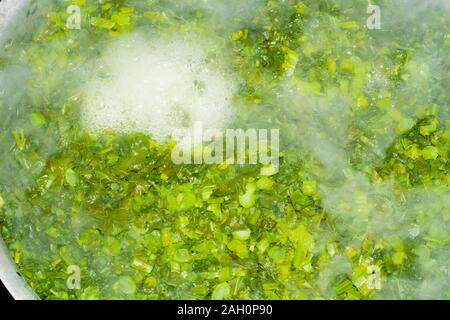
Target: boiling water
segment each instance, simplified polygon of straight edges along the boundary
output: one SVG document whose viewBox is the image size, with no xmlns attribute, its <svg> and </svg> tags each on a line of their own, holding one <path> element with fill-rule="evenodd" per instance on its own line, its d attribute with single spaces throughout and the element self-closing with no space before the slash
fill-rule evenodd
<svg viewBox="0 0 450 320">
<path fill-rule="evenodd" d="M 97 298 L 182 299 L 303 299 L 448 298 L 450 177 L 448 163 L 450 149 L 449 72 L 449 17 L 438 1 L 381 1 L 381 30 L 367 29 L 367 0 L 308 1 L 221 0 L 207 1 L 75 1 L 80 10 L 79 28 L 69 28 L 67 22 L 77 10 L 67 10 L 66 1 L 32 1 L 13 33 L 9 33 L 0 53 L 0 232 L 26 279 L 42 298 L 77 299 Z M 171 161 L 171 134 L 177 128 L 190 128 L 199 121 L 206 128 L 280 129 L 280 170 L 258 165 L 178 165 Z"/>
</svg>

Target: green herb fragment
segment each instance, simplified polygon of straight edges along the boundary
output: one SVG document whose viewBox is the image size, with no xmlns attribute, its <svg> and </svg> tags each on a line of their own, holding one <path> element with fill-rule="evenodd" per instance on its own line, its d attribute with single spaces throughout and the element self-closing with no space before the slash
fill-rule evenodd
<svg viewBox="0 0 450 320">
<path fill-rule="evenodd" d="M 103 11 L 106 11 L 112 8 L 113 6 L 113 4 L 111 3 L 107 3 L 103 5 L 101 6 L 103 7 L 101 7 Z"/>
<path fill-rule="evenodd" d="M 32 113 L 30 117 L 31 121 L 31 122 L 34 126 L 41 127 L 41 128 L 45 127 L 45 126 L 47 122 L 44 116 L 40 113 L 34 112 L 36 113 Z"/>
<path fill-rule="evenodd" d="M 231 297 L 231 293 L 232 289 L 230 285 L 229 284 L 225 282 L 220 284 L 215 287 L 211 297 L 212 300 L 223 300 L 228 299 Z"/>
<path fill-rule="evenodd" d="M 238 230 L 233 232 L 233 238 L 239 240 L 246 240 L 250 238 L 251 232 L 249 229 L 245 229 L 243 230 Z"/>
<path fill-rule="evenodd" d="M 304 181 L 302 185 L 302 191 L 305 195 L 310 196 L 312 196 L 316 194 L 317 190 L 317 182 L 315 181 Z"/>
<path fill-rule="evenodd" d="M 266 176 L 262 176 L 257 182 L 257 185 L 258 189 L 263 190 L 270 190 L 272 187 L 274 183 L 273 180 L 272 180 Z"/>
<path fill-rule="evenodd" d="M 78 174 L 77 176 L 76 172 L 71 169 L 68 169 L 65 174 L 65 180 L 68 185 L 72 187 L 76 187 L 78 185 L 79 181 Z"/>
<path fill-rule="evenodd" d="M 48 229 L 46 233 L 50 236 L 50 237 L 55 238 L 58 236 L 58 230 L 56 228 L 52 227 Z"/>
<path fill-rule="evenodd" d="M 356 21 L 345 21 L 340 24 L 342 28 L 347 29 L 357 29 L 358 27 L 358 25 Z"/>
<path fill-rule="evenodd" d="M 23 150 L 25 148 L 26 142 L 26 138 L 24 132 L 21 128 L 19 128 L 15 130 L 14 129 L 13 134 L 15 141 L 15 143 L 16 145 L 19 150 Z"/>
<path fill-rule="evenodd" d="M 111 20 L 109 20 L 102 18 L 95 17 L 91 18 L 91 25 L 93 25 L 93 26 L 105 29 L 111 29 L 115 26 L 115 22 Z"/>
<path fill-rule="evenodd" d="M 155 277 L 151 276 L 149 277 L 147 277 L 144 282 L 144 286 L 147 288 L 152 288 L 156 287 L 157 283 L 157 281 Z"/>
<path fill-rule="evenodd" d="M 153 22 L 157 22 L 161 23 L 162 22 L 167 21 L 167 17 L 164 13 L 152 11 L 147 11 L 143 13 L 143 16 Z"/>
<path fill-rule="evenodd" d="M 428 136 L 435 132 L 436 132 L 438 124 L 435 120 L 434 122 L 427 125 L 423 126 L 420 127 L 420 134 L 423 136 Z"/>
<path fill-rule="evenodd" d="M 422 151 L 423 158 L 426 160 L 435 160 L 438 158 L 439 154 L 439 152 L 437 148 L 432 146 L 425 147 Z"/>
<path fill-rule="evenodd" d="M 415 121 L 413 119 L 409 118 L 402 118 L 397 127 L 397 131 L 402 134 L 406 133 L 412 129 L 415 125 Z"/>
<path fill-rule="evenodd" d="M 178 262 L 189 262 L 191 258 L 189 251 L 186 249 L 178 249 L 174 257 L 174 260 Z"/>
<path fill-rule="evenodd" d="M 242 195 L 239 196 L 239 203 L 245 208 L 252 208 L 255 204 L 257 197 L 255 193 L 257 187 L 255 183 L 248 183 L 246 186 L 246 193 Z"/>
<path fill-rule="evenodd" d="M 229 250 L 235 253 L 239 258 L 244 259 L 248 257 L 249 255 L 249 251 L 245 243 L 239 240 L 238 240 L 235 239 L 230 242 L 229 242 L 227 246 Z"/>
<path fill-rule="evenodd" d="M 268 164 L 270 165 L 266 165 L 262 166 L 260 174 L 263 176 L 272 176 L 278 173 L 278 170 L 275 164 Z"/>
<path fill-rule="evenodd" d="M 121 244 L 119 240 L 112 237 L 108 237 L 106 240 L 105 244 L 103 247 L 104 252 L 111 256 L 117 256 L 120 252 L 121 248 Z"/>
<path fill-rule="evenodd" d="M 362 109 L 365 109 L 369 107 L 369 103 L 367 99 L 364 95 L 362 95 L 358 97 L 357 102 L 358 106 Z"/>
<path fill-rule="evenodd" d="M 239 196 L 239 203 L 245 208 L 251 208 L 255 205 L 256 199 L 256 195 L 252 192 L 248 192 L 244 194 Z"/>
<path fill-rule="evenodd" d="M 136 285 L 133 280 L 129 277 L 122 277 L 114 283 L 113 286 L 114 291 L 118 293 L 123 293 L 127 295 L 131 295 L 135 293 L 136 289 Z"/>
<path fill-rule="evenodd" d="M 139 258 L 134 258 L 132 264 L 133 268 L 134 268 L 147 274 L 152 272 L 153 268 L 154 267 L 143 260 L 145 259 Z"/>
</svg>

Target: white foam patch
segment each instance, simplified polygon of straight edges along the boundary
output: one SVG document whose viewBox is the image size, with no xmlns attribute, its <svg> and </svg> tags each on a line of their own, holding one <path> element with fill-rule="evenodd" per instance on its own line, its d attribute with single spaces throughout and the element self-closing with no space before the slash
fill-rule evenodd
<svg viewBox="0 0 450 320">
<path fill-rule="evenodd" d="M 111 129 L 120 133 L 141 132 L 149 134 L 157 141 L 164 142 L 177 128 L 192 128 L 196 122 L 201 122 L 205 128 L 223 128 L 233 116 L 232 98 L 236 88 L 235 83 L 222 72 L 207 62 L 208 49 L 213 47 L 207 40 L 195 39 L 178 36 L 170 38 L 154 38 L 150 40 L 142 34 L 137 33 L 118 39 L 108 47 L 100 62 L 96 75 L 86 88 L 85 102 L 82 112 L 83 121 L 89 130 L 96 131 Z"/>
<path fill-rule="evenodd" d="M 5 30 L 7 30 L 8 25 L 13 21 L 23 8 L 28 4 L 29 0 L 4 0 L 0 2 L 0 44 L 4 40 Z"/>
</svg>

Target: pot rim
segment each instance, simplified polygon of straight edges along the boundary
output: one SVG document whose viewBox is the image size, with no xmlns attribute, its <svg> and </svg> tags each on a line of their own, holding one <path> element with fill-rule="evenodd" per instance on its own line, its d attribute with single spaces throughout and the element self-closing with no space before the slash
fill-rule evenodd
<svg viewBox="0 0 450 320">
<path fill-rule="evenodd" d="M 26 281 L 13 260 L 10 255 L 6 245 L 0 235 L 0 279 L 4 285 L 13 297 L 14 299 L 21 300 L 38 300 L 39 297 L 33 290 Z M 29 0 L 4 0 L 0 2 L 0 30 L 5 30 L 10 24 L 23 10 L 28 3 Z M 6 32 L 0 32 L 0 46 L 3 44 Z"/>
<path fill-rule="evenodd" d="M 33 290 L 26 281 L 18 269 L 17 266 L 12 259 L 6 246 L 2 239 L 0 237 L 0 279 L 4 285 L 13 297 L 14 299 L 19 300 L 39 300 L 39 297 Z"/>
</svg>

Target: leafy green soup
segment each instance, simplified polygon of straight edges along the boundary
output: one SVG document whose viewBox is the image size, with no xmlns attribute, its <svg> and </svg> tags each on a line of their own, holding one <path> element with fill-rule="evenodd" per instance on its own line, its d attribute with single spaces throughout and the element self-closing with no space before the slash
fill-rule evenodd
<svg viewBox="0 0 450 320">
<path fill-rule="evenodd" d="M 42 299 L 448 299 L 450 295 L 449 273 L 450 209 L 450 58 L 450 14 L 439 1 L 379 1 L 376 7 L 363 0 L 216 0 L 212 1 L 190 0 L 76 0 L 72 1 L 31 1 L 25 18 L 18 20 L 0 51 L 0 233 L 26 280 Z M 181 128 L 185 137 L 175 138 Z"/>
</svg>

